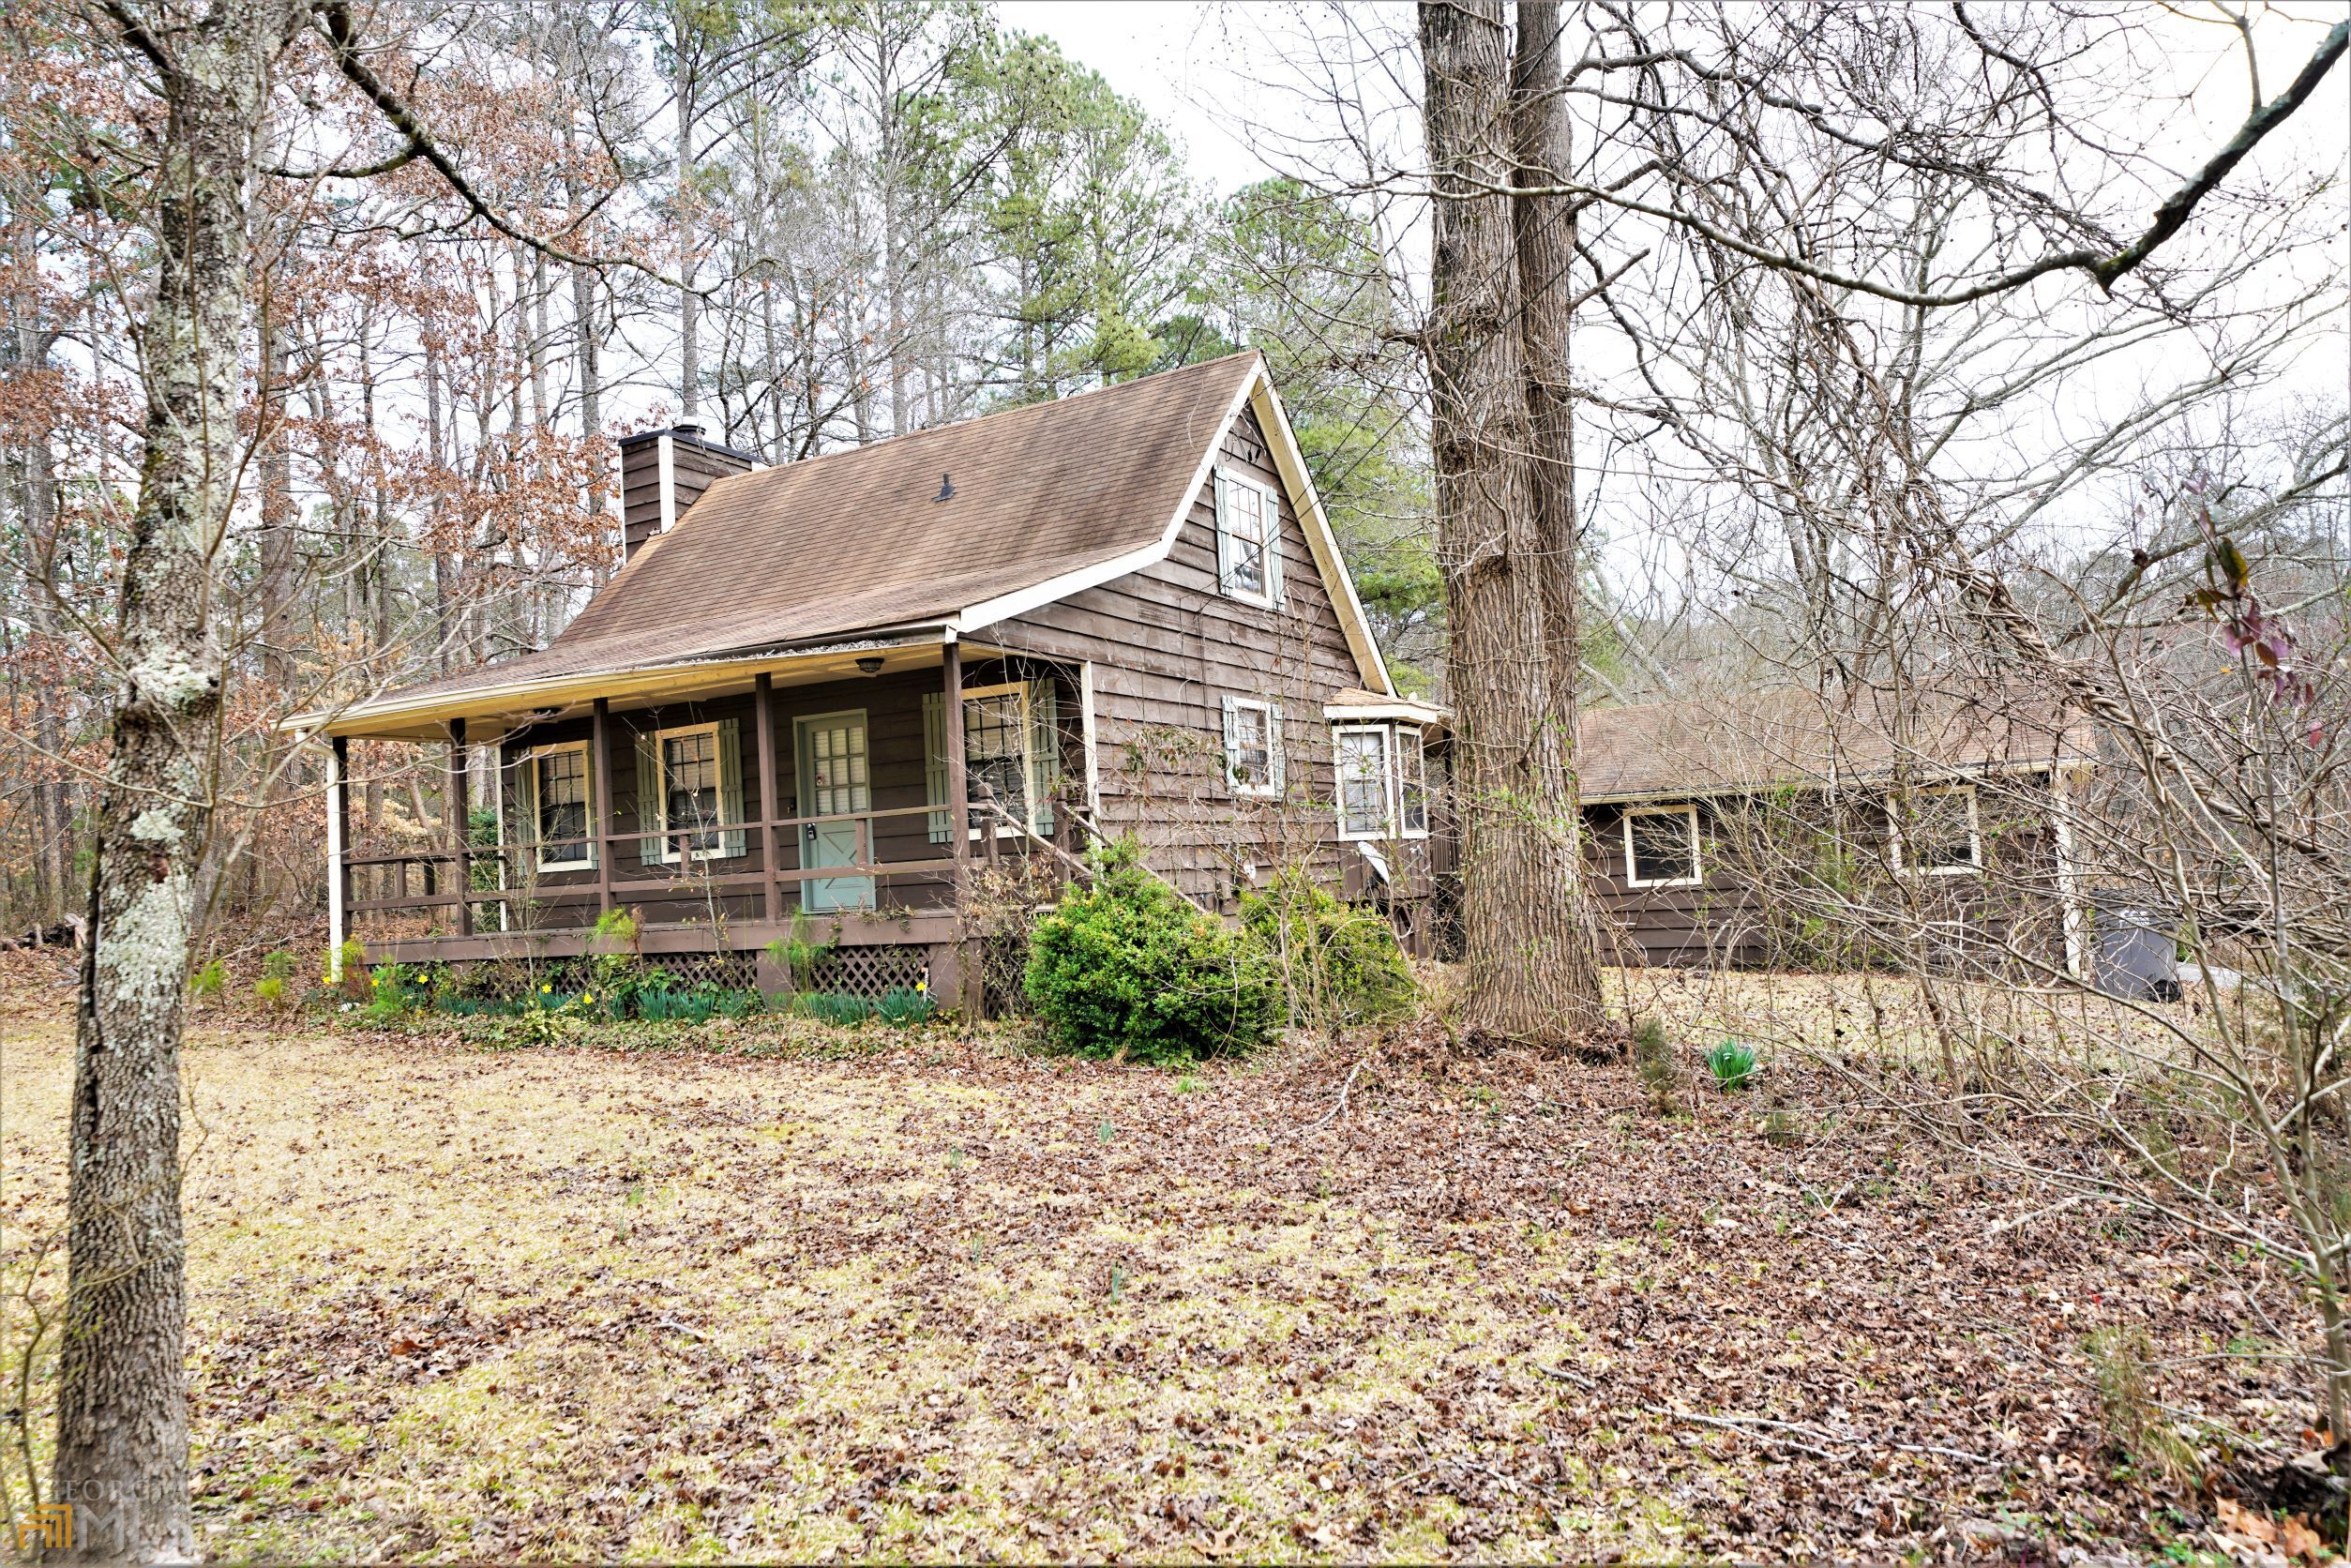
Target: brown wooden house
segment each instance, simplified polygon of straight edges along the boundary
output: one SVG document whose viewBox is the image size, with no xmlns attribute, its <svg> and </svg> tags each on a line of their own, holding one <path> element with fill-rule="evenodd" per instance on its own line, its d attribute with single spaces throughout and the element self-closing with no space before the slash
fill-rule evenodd
<svg viewBox="0 0 2351 1568">
<path fill-rule="evenodd" d="M 2012 966 L 2019 952 L 2084 974 L 2085 909 L 2059 792 L 2083 790 L 2093 753 L 2090 732 L 2030 701 L 1876 692 L 1830 701 L 1809 691 L 1775 690 L 1722 699 L 1593 709 L 1583 715 L 1578 757 L 1589 859 L 1616 961 L 1631 965 L 1847 966 L 1922 945 L 1940 959 Z"/>
<path fill-rule="evenodd" d="M 1363 887 L 1365 864 L 1408 927 L 1429 892 L 1422 741 L 1436 714 L 1395 694 L 1262 360 L 1249 353 L 770 469 L 681 427 L 623 442 L 625 565 L 546 649 L 371 698 L 305 722 L 336 754 L 328 822 L 332 928 L 395 962 L 580 955 L 605 911 L 631 911 L 646 954 L 697 955 L 747 975 L 764 945 L 806 914 L 837 944 L 851 988 L 927 978 L 940 994 L 963 995 L 967 896 L 985 866 L 1067 868 L 1090 841 L 1134 835 L 1153 866 L 1212 909 L 1281 864 Z M 446 747 L 452 822 L 493 792 L 498 841 L 355 849 L 345 798 L 350 740 L 362 737 Z"/>
</svg>

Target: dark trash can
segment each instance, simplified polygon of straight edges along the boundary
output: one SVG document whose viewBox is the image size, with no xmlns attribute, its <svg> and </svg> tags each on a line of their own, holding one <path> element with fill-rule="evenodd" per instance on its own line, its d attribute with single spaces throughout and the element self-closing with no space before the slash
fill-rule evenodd
<svg viewBox="0 0 2351 1568">
<path fill-rule="evenodd" d="M 2102 993 L 2126 1000 L 2177 1002 L 2181 995 L 2172 920 L 2159 908 L 2135 900 L 2130 889 L 2116 889 L 2093 893 L 2090 899 L 2095 914 L 2096 947 L 2093 980 Z"/>
</svg>

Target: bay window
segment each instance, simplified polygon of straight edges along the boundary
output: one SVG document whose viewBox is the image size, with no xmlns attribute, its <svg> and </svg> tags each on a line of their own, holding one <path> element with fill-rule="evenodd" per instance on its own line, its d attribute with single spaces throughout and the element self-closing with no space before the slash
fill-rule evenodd
<svg viewBox="0 0 2351 1568">
<path fill-rule="evenodd" d="M 1428 836 L 1428 805 L 1423 732 L 1417 724 L 1361 723 L 1334 726 L 1336 770 L 1336 807 L 1340 839 L 1353 841 L 1395 837 L 1419 838 Z"/>
</svg>

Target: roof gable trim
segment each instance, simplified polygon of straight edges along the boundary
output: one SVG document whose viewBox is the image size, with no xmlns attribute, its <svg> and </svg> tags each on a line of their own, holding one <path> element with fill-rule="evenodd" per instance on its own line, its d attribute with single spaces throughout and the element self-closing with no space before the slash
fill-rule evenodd
<svg viewBox="0 0 2351 1568">
<path fill-rule="evenodd" d="M 1219 459 L 1226 438 L 1244 407 L 1254 407 L 1267 436 L 1270 454 L 1289 495 L 1343 632 L 1368 690 L 1393 696 L 1394 689 L 1279 398 L 1259 355 L 1219 422 L 1172 516 L 1155 542 L 968 608 L 954 620 L 957 630 L 968 634 L 1155 565 L 1168 556 Z"/>
</svg>

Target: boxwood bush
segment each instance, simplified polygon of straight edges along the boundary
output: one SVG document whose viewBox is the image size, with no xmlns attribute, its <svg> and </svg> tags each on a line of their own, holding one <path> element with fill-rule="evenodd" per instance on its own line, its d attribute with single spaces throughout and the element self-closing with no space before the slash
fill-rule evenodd
<svg viewBox="0 0 2351 1568">
<path fill-rule="evenodd" d="M 1240 904 L 1243 931 L 1269 957 L 1293 1023 L 1333 1031 L 1402 1018 L 1415 1010 L 1418 988 L 1392 925 L 1377 910 L 1346 903 L 1315 883 L 1303 867 L 1290 867 L 1277 873 L 1263 889 L 1244 894 Z"/>
<path fill-rule="evenodd" d="M 1282 1003 L 1271 969 L 1258 946 L 1194 908 L 1141 867 L 1139 848 L 1129 839 L 1097 854 L 1093 885 L 1071 891 L 1033 927 L 1023 988 L 1039 1019 L 1066 1049 L 1084 1054 L 1172 1064 L 1217 1054 L 1243 1052 L 1264 1043 L 1279 1020 Z"/>
</svg>

